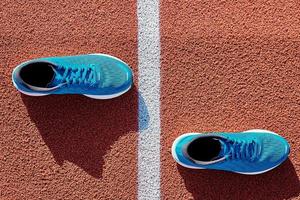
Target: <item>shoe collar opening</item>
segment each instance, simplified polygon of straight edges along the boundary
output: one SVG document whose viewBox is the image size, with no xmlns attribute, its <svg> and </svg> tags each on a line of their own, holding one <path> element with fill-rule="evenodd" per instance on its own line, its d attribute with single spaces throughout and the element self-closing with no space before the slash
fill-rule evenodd
<svg viewBox="0 0 300 200">
<path fill-rule="evenodd" d="M 42 92 L 47 92 L 55 90 L 59 88 L 65 84 L 60 84 L 56 86 L 48 88 L 34 86 L 27 83 L 21 78 L 20 73 L 22 68 L 30 64 L 39 63 L 45 63 L 50 64 L 54 71 L 56 70 L 52 67 L 57 65 L 55 64 L 47 61 L 43 61 L 37 60 L 35 61 L 29 61 L 21 64 L 15 68 L 14 73 L 17 79 L 24 85 L 30 89 L 35 91 Z"/>
</svg>

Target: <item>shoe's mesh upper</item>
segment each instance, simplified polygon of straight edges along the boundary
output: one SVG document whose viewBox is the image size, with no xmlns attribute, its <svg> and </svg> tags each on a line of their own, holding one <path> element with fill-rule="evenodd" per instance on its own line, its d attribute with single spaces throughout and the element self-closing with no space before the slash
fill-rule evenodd
<svg viewBox="0 0 300 200">
<path fill-rule="evenodd" d="M 59 63 L 64 66 L 84 67 L 88 64 L 90 65 L 94 65 L 97 71 L 100 75 L 99 87 L 118 87 L 122 85 L 127 80 L 127 76 L 123 69 L 120 66 L 120 65 L 119 61 L 112 61 L 112 59 L 104 58 L 102 56 L 102 58 L 97 55 L 84 55 L 82 56 L 70 57 L 67 59 L 63 60 L 55 58 L 54 58 L 56 63 Z"/>
<path fill-rule="evenodd" d="M 102 86 L 103 87 L 118 87 L 122 85 L 127 78 L 125 73 L 119 68 L 115 66 L 108 66 L 106 65 L 101 68 L 101 73 L 100 71 L 102 82 L 101 80 Z"/>
<path fill-rule="evenodd" d="M 47 87 L 56 87 L 55 90 L 47 91 L 50 94 L 76 94 L 99 95 L 107 95 L 118 94 L 127 90 L 131 87 L 133 80 L 133 75 L 131 70 L 127 64 L 117 58 L 104 54 L 90 54 L 86 55 L 71 56 L 59 57 L 55 57 L 41 58 L 22 63 L 19 67 L 22 67 L 31 63 L 42 62 L 46 62 L 54 66 L 55 76 L 49 84 L 47 84 Z M 32 92 L 37 93 L 41 92 L 29 88 L 14 74 L 13 76 L 16 86 L 21 90 L 25 92 Z M 45 91 L 40 93 L 46 93 Z"/>
<path fill-rule="evenodd" d="M 289 146 L 286 140 L 278 135 L 269 133 L 255 132 L 249 132 L 245 133 L 223 133 L 217 134 L 231 140 L 238 140 L 245 141 L 249 142 L 255 140 L 257 143 L 259 150 L 255 160 L 241 159 L 235 157 L 225 157 L 231 155 L 231 151 L 226 151 L 229 153 L 224 155 L 225 160 L 215 163 L 207 164 L 195 163 L 186 157 L 183 150 L 186 144 L 190 142 L 194 138 L 200 136 L 194 135 L 184 137 L 180 140 L 176 146 L 176 160 L 184 165 L 198 168 L 216 169 L 225 170 L 243 173 L 260 173 L 273 168 L 277 166 L 281 163 L 288 157 L 289 151 Z M 247 148 L 236 148 L 237 151 L 243 150 L 247 150 Z"/>
<path fill-rule="evenodd" d="M 282 145 L 280 141 L 281 140 L 276 140 L 272 139 L 272 137 L 265 136 L 262 140 L 262 144 L 263 152 L 261 156 L 260 160 L 268 160 L 272 162 L 275 162 L 281 159 L 283 154 L 284 154 L 286 150 L 285 146 Z"/>
</svg>

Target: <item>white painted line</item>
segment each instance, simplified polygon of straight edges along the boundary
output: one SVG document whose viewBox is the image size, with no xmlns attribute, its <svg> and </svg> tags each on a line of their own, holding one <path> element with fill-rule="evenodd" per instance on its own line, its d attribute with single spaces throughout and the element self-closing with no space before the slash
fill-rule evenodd
<svg viewBox="0 0 300 200">
<path fill-rule="evenodd" d="M 138 200 L 160 200 L 160 136 L 161 132 L 160 123 L 160 48 L 159 13 L 159 0 L 137 0 L 138 30 L 138 64 L 139 78 L 138 82 L 139 94 L 139 127 L 138 150 Z"/>
</svg>

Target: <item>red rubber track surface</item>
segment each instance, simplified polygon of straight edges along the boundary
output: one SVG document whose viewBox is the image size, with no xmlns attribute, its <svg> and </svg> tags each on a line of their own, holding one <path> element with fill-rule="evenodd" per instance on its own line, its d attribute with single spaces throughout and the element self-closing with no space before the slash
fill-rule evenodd
<svg viewBox="0 0 300 200">
<path fill-rule="evenodd" d="M 278 200 L 287 199 L 299 199 L 300 153 L 300 105 L 300 8 L 300 4 L 295 1 L 227 1 L 212 0 L 208 1 L 178 1 L 162 0 L 161 9 L 162 81 L 161 101 L 162 109 L 162 154 L 161 187 L 163 199 L 244 199 L 274 199 Z M 176 137 L 187 132 L 230 131 L 242 131 L 255 128 L 267 129 L 278 133 L 286 138 L 291 144 L 290 160 L 286 161 L 283 165 L 272 171 L 258 176 L 248 176 L 216 171 L 206 171 L 186 169 L 177 165 L 172 159 L 171 152 L 171 146 Z"/>
<path fill-rule="evenodd" d="M 0 2 L 0 59 L 1 63 L 0 74 L 0 106 L 1 131 L 0 138 L 0 199 L 114 199 L 119 198 L 129 199 L 136 197 L 137 183 L 137 133 L 138 126 L 137 109 L 137 93 L 135 89 L 117 99 L 106 101 L 93 100 L 83 96 L 71 95 L 60 96 L 30 97 L 20 94 L 13 86 L 11 80 L 11 72 L 14 67 L 23 61 L 39 57 L 93 53 L 107 53 L 123 59 L 137 72 L 137 34 L 136 1 L 104 1 L 100 0 L 80 1 L 63 0 L 55 1 L 22 0 L 18 1 L 11 1 L 5 0 Z"/>
<path fill-rule="evenodd" d="M 161 199 L 170 199 L 300 199 L 300 138 L 299 134 L 300 110 L 300 8 L 300 4 L 295 1 L 194 1 L 177 1 L 161 0 L 160 10 L 161 42 L 161 123 L 162 127 L 161 144 Z M 14 67 L 25 60 L 46 56 L 67 55 L 91 53 L 106 53 L 119 57 L 129 64 L 137 76 L 137 38 L 136 1 L 79 1 L 61 0 L 54 2 L 31 0 L 11 1 L 5 0 L 0 2 L 0 123 L 0 199 L 137 199 L 137 165 L 138 93 L 136 88 L 117 99 L 106 101 L 99 101 L 76 95 L 62 96 L 30 97 L 22 95 L 11 85 L 11 72 Z M 229 131 L 242 131 L 254 128 L 267 129 L 278 133 L 286 138 L 291 145 L 290 159 L 274 170 L 260 176 L 245 176 L 226 172 L 190 170 L 177 165 L 171 155 L 171 146 L 176 137 L 186 132 Z"/>
</svg>

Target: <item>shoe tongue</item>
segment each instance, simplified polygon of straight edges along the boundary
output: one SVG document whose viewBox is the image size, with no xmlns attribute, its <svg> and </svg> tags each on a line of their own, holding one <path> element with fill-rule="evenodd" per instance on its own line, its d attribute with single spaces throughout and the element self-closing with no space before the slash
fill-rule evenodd
<svg viewBox="0 0 300 200">
<path fill-rule="evenodd" d="M 226 144 L 225 141 L 224 141 L 220 139 L 219 141 L 221 145 L 221 149 L 218 157 L 220 157 L 220 158 L 225 156 L 227 153 L 228 149 Z"/>
<path fill-rule="evenodd" d="M 55 66 L 51 65 L 52 68 L 54 72 L 53 79 L 48 83 L 47 87 L 50 88 L 55 87 L 61 84 L 62 82 L 62 77 L 63 73 L 62 70 L 57 69 Z"/>
<path fill-rule="evenodd" d="M 221 148 L 219 153 L 218 156 L 215 157 L 211 160 L 216 160 L 224 157 L 227 153 L 228 149 L 226 144 L 223 140 L 218 138 L 214 138 L 214 140 L 216 140 L 220 142 Z"/>
</svg>

